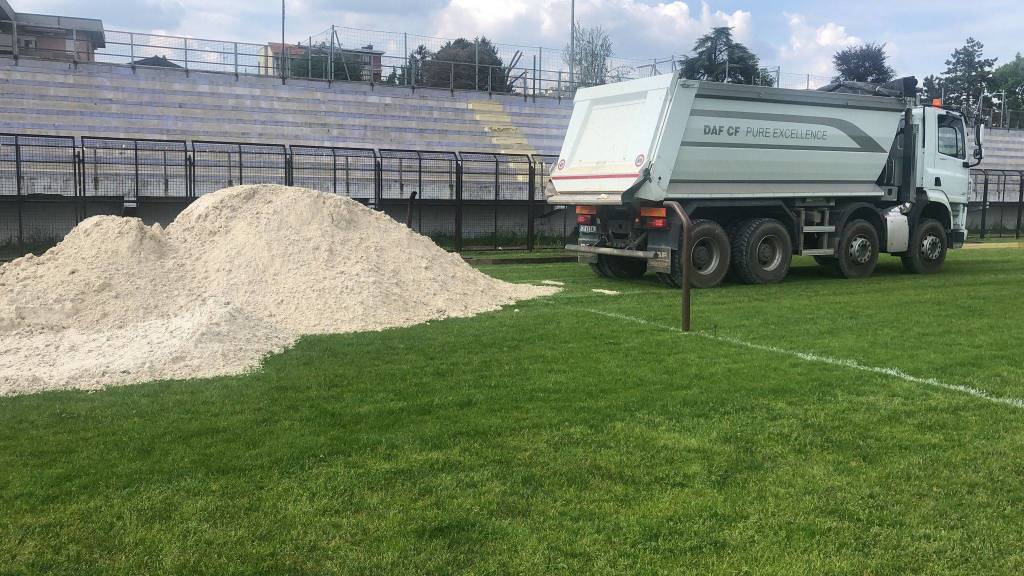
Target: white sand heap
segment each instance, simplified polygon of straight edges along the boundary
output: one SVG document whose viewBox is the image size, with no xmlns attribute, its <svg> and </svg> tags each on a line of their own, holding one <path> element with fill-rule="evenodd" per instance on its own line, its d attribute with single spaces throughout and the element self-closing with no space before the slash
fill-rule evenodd
<svg viewBox="0 0 1024 576">
<path fill-rule="evenodd" d="M 300 188 L 258 184 L 225 189 L 198 199 L 166 228 L 145 226 L 139 219 L 103 216 L 86 219 L 59 244 L 40 257 L 26 256 L 0 267 L 0 396 L 63 388 L 92 389 L 162 378 L 203 377 L 243 372 L 257 367 L 263 355 L 290 346 L 300 335 L 372 330 L 411 325 L 434 319 L 472 316 L 520 300 L 553 293 L 557 288 L 510 284 L 487 276 L 386 215 L 346 198 Z"/>
</svg>

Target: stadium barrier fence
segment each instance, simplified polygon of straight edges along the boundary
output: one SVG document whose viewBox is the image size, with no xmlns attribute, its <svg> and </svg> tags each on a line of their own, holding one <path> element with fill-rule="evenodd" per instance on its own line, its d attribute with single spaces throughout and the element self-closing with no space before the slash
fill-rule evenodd
<svg viewBox="0 0 1024 576">
<path fill-rule="evenodd" d="M 91 216 L 105 214 L 137 216 L 146 222 L 166 225 L 197 198 L 221 188 L 244 184 L 284 184 L 311 188 L 348 197 L 405 223 L 449 250 L 525 250 L 560 247 L 571 240 L 576 231 L 575 215 L 543 203 L 543 189 L 555 157 L 543 155 L 311 146 L 201 141 L 132 139 L 13 134 L 0 134 L 0 253 L 6 257 L 44 249 L 59 242 L 76 224 Z"/>
</svg>

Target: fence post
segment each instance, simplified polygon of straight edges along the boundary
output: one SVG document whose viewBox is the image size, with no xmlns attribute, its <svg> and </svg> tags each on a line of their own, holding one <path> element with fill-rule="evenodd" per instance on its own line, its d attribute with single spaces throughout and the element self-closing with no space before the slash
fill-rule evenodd
<svg viewBox="0 0 1024 576">
<path fill-rule="evenodd" d="M 989 172 L 984 169 L 984 181 L 982 205 L 981 228 L 979 236 L 983 241 L 986 235 L 987 215 L 989 180 Z"/>
<path fill-rule="evenodd" d="M 500 193 L 500 165 L 497 155 L 494 155 L 494 213 L 494 223 L 493 230 L 494 248 L 499 249 L 498 226 L 498 217 Z"/>
<path fill-rule="evenodd" d="M 479 90 L 479 39 L 474 42 L 475 50 L 475 58 L 474 81 L 474 90 Z"/>
<path fill-rule="evenodd" d="M 137 198 L 139 194 L 140 180 L 139 163 L 138 140 L 133 140 L 134 146 L 134 192 L 133 199 Z"/>
<path fill-rule="evenodd" d="M 537 88 L 537 59 L 536 54 L 533 58 L 533 80 L 532 85 L 533 101 L 536 102 Z"/>
<path fill-rule="evenodd" d="M 135 63 L 135 52 L 134 33 L 129 31 L 130 49 L 130 64 L 133 71 L 134 72 L 136 68 Z"/>
<path fill-rule="evenodd" d="M 308 42 L 307 49 L 307 79 L 312 79 L 312 48 L 311 44 L 312 40 L 310 35 Z"/>
<path fill-rule="evenodd" d="M 527 250 L 533 252 L 535 245 L 535 209 L 534 205 L 535 199 L 536 171 L 532 158 L 527 155 L 527 160 L 529 169 L 528 182 L 528 193 L 527 204 L 528 208 L 527 225 Z"/>
<path fill-rule="evenodd" d="M 329 83 L 333 83 L 334 79 L 334 69 L 335 47 L 335 27 L 333 24 L 331 27 L 331 37 L 329 57 L 329 66 L 330 70 L 329 79 Z"/>
<path fill-rule="evenodd" d="M 186 174 L 186 198 L 195 198 L 195 173 L 194 160 L 193 156 L 188 153 L 186 148 L 185 166 Z"/>
<path fill-rule="evenodd" d="M 22 252 L 24 247 L 23 228 L 23 216 L 22 197 L 23 193 L 22 186 L 22 175 L 21 164 L 20 145 L 18 136 L 14 136 L 15 158 L 16 186 L 17 203 L 18 221 L 18 250 Z"/>
<path fill-rule="evenodd" d="M 463 237 L 463 169 L 461 157 L 457 155 L 455 160 L 456 174 L 456 178 L 455 193 L 456 197 L 455 238 L 455 248 L 456 252 L 461 252 L 464 246 Z"/>
<path fill-rule="evenodd" d="M 234 42 L 233 52 L 234 62 L 234 74 L 237 81 L 239 78 L 238 54 L 238 43 Z"/>
<path fill-rule="evenodd" d="M 1018 174 L 1019 187 L 1017 216 L 1015 232 L 1015 238 L 1019 240 L 1020 239 L 1022 223 L 1022 213 L 1024 213 L 1024 171 L 1019 171 Z"/>
<path fill-rule="evenodd" d="M 450 62 L 450 92 L 453 96 L 454 94 L 454 62 Z"/>
<path fill-rule="evenodd" d="M 335 195 L 337 195 L 337 151 L 335 148 L 331 148 L 332 154 L 332 190 Z M 346 158 L 346 166 L 347 164 L 347 156 Z M 347 185 L 347 177 L 346 179 L 346 187 Z"/>
<path fill-rule="evenodd" d="M 560 104 L 562 97 L 562 72 L 560 69 L 557 74 L 557 99 Z"/>
<path fill-rule="evenodd" d="M 20 49 L 19 45 L 18 36 L 17 22 L 12 19 L 12 48 L 13 58 L 16 64 L 18 62 Z"/>
<path fill-rule="evenodd" d="M 374 169 L 375 183 L 374 190 L 374 206 L 379 209 L 382 208 L 381 204 L 383 181 L 383 165 L 382 160 L 378 155 L 377 151 L 374 151 Z"/>
<path fill-rule="evenodd" d="M 188 55 L 189 57 L 188 50 L 188 38 L 183 38 L 184 54 L 184 68 L 186 72 L 186 75 L 188 75 Z"/>
<path fill-rule="evenodd" d="M 493 67 L 489 65 L 488 66 L 488 79 L 487 88 L 489 96 L 493 95 L 492 94 L 492 75 Z"/>
<path fill-rule="evenodd" d="M 239 185 L 243 185 L 244 181 L 243 177 L 244 177 L 243 169 L 242 144 L 237 144 L 238 153 L 239 157 L 238 159 L 239 179 Z"/>
<path fill-rule="evenodd" d="M 286 183 L 290 186 L 294 186 L 294 172 L 293 155 L 290 145 L 285 148 L 285 159 Z"/>
<path fill-rule="evenodd" d="M 529 90 L 529 80 L 528 76 L 529 70 L 524 70 L 523 79 L 523 94 L 524 102 L 528 102 Z"/>
</svg>

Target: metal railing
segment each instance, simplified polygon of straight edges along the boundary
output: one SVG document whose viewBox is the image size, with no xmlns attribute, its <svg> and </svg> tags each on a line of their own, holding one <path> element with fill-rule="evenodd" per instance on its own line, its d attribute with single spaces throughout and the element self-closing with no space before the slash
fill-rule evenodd
<svg viewBox="0 0 1024 576">
<path fill-rule="evenodd" d="M 971 173 L 971 193 L 968 206 L 968 228 L 982 239 L 992 236 L 1021 238 L 1022 228 L 1022 217 L 1024 217 L 1024 170 L 996 169 L 973 169 Z"/>
<path fill-rule="evenodd" d="M 303 186 L 351 198 L 410 225 L 450 250 L 532 249 L 563 246 L 576 233 L 574 214 L 544 204 L 542 192 L 555 157 L 492 153 L 359 148 L 198 141 L 129 139 L 9 134 L 0 134 L 0 250 L 9 256 L 52 246 L 82 219 L 99 214 L 131 215 L 166 225 L 196 198 L 221 188 L 243 184 L 269 183 Z"/>
<path fill-rule="evenodd" d="M 411 88 L 438 88 L 452 91 L 476 91 L 534 98 L 538 97 L 571 98 L 577 88 L 594 84 L 610 83 L 675 71 L 678 63 L 676 57 L 645 60 L 610 59 L 603 78 L 589 80 L 570 74 L 564 65 L 550 66 L 561 59 L 560 51 L 537 47 L 526 57 L 525 47 L 503 46 L 516 48 L 515 54 L 503 56 L 504 65 L 446 61 L 432 57 L 422 60 L 411 57 L 408 40 L 422 37 L 402 34 L 402 55 L 394 55 L 348 42 L 343 46 L 335 26 L 323 36 L 309 37 L 304 44 L 260 44 L 113 30 L 104 30 L 104 47 L 95 47 L 88 38 L 75 36 L 74 31 L 0 21 L 0 54 L 11 54 L 15 59 L 26 58 L 66 61 L 73 63 L 96 62 L 126 66 L 134 70 L 148 68 L 177 71 L 187 75 L 195 71 L 271 77 L 284 82 L 294 79 L 393 85 Z M 825 82 L 823 78 L 791 74 L 782 75 L 778 69 L 765 69 L 753 81 L 789 87 L 813 88 Z M 20 28 L 23 41 L 28 29 L 38 36 L 54 39 L 69 36 L 66 43 L 26 47 L 18 40 Z"/>
</svg>

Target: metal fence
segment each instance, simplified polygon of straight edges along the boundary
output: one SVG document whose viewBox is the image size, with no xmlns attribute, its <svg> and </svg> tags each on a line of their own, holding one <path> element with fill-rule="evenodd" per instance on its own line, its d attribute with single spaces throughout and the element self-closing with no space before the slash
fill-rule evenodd
<svg viewBox="0 0 1024 576">
<path fill-rule="evenodd" d="M 1022 216 L 1024 216 L 1024 170 L 986 169 L 976 169 L 971 171 L 971 193 L 968 208 L 968 228 L 982 239 L 989 237 L 1012 237 L 1020 239 L 1022 230 Z"/>
<path fill-rule="evenodd" d="M 167 141 L 106 138 L 0 134 L 0 253 L 11 255 L 53 246 L 82 219 L 99 214 L 134 215 L 149 223 L 169 223 L 196 198 L 222 188 L 242 184 L 268 183 L 301 186 L 345 196 L 386 213 L 451 250 L 531 249 L 563 246 L 575 233 L 575 216 L 544 204 L 542 192 L 555 157 L 490 153 L 307 146 L 198 141 Z"/>
</svg>

